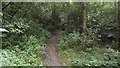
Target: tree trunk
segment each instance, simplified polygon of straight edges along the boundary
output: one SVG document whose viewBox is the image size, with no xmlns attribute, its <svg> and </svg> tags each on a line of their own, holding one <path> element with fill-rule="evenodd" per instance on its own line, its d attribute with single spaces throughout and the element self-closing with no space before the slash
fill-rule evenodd
<svg viewBox="0 0 120 68">
<path fill-rule="evenodd" d="M 86 19 L 86 7 L 84 3 L 83 10 L 83 31 L 86 36 L 87 27 L 86 22 L 87 17 Z"/>
<path fill-rule="evenodd" d="M 86 3 L 83 3 L 83 7 L 82 5 L 83 9 L 83 30 L 84 36 L 84 40 L 87 40 L 87 35 L 86 37 L 87 33 L 87 26 L 86 19 L 87 21 L 86 9 Z"/>
<path fill-rule="evenodd" d="M 118 49 L 120 52 L 120 2 L 118 2 Z"/>
<path fill-rule="evenodd" d="M 87 44 L 86 46 L 87 34 L 87 20 L 86 7 L 86 3 L 80 3 L 82 4 L 82 8 L 83 12 L 82 10 L 83 14 L 83 34 L 84 38 L 83 41 L 84 39 L 84 44 L 83 45 L 85 48 L 86 50 Z"/>
</svg>

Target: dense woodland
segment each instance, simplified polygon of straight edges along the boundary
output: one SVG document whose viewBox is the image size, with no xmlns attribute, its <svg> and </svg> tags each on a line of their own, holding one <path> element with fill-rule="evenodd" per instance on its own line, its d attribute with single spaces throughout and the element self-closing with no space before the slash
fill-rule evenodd
<svg viewBox="0 0 120 68">
<path fill-rule="evenodd" d="M 55 47 L 56 51 L 56 53 L 54 49 L 53 53 L 54 51 L 58 56 L 60 61 L 60 65 L 63 66 L 115 66 L 119 68 L 120 62 L 120 51 L 119 53 L 120 48 L 118 40 L 120 40 L 120 36 L 119 21 L 120 7 L 119 9 L 120 4 L 117 2 L 3 2 L 2 5 L 2 11 L 0 14 L 2 17 L 2 27 L 0 28 L 3 28 L 7 30 L 7 32 L 2 32 L 2 34 L 0 34 L 0 37 L 2 37 L 2 48 L 0 51 L 1 57 L 3 64 L 3 66 L 49 66 L 49 64 L 45 64 L 44 62 L 45 58 L 43 58 L 45 54 L 49 54 L 44 52 L 48 51 L 53 51 L 52 47 Z M 52 42 L 48 39 L 52 38 L 53 40 Z M 48 46 L 51 50 L 47 50 Z M 54 63 L 50 66 L 54 66 Z M 48 59 L 51 63 L 53 62 Z"/>
</svg>

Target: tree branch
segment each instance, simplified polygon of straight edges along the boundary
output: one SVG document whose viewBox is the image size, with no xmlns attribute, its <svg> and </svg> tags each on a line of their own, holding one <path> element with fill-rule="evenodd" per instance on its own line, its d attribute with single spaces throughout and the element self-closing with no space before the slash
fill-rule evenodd
<svg viewBox="0 0 120 68">
<path fill-rule="evenodd" d="M 11 4 L 13 3 L 11 2 L 9 2 L 6 6 L 2 8 L 3 11 Z"/>
</svg>

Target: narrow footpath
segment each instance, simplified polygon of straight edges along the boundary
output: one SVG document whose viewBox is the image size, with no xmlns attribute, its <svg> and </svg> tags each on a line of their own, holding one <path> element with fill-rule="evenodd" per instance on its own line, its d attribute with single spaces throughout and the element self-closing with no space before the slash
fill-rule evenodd
<svg viewBox="0 0 120 68">
<path fill-rule="evenodd" d="M 54 35 L 46 41 L 47 45 L 47 47 L 43 56 L 43 62 L 45 66 L 60 66 L 61 65 L 60 62 L 58 54 L 56 49 L 56 45 L 57 35 Z"/>
</svg>

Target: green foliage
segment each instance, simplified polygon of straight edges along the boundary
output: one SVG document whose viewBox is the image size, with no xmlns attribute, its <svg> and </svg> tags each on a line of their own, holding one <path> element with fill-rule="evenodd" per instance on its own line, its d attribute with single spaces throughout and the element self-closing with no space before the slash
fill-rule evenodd
<svg viewBox="0 0 120 68">
<path fill-rule="evenodd" d="M 75 46 L 76 43 L 77 45 L 77 40 L 78 42 L 80 38 L 80 34 L 76 32 L 72 32 L 74 33 L 71 33 L 67 35 L 63 34 L 65 35 L 60 35 L 58 39 L 58 46 L 62 48 L 71 47 L 69 46 L 73 47 L 71 46 Z"/>
<path fill-rule="evenodd" d="M 36 54 L 31 52 L 31 54 L 27 54 L 29 53 L 26 51 L 22 51 L 18 49 L 20 48 L 14 48 L 17 49 L 17 52 L 13 50 L 8 49 L 2 50 L 0 52 L 2 55 L 2 62 L 3 66 L 37 66 L 38 65 L 43 66 L 42 62 L 41 61 L 38 57 L 38 55 L 36 55 Z M 38 62 L 38 60 L 39 60 L 39 61 Z"/>
<path fill-rule="evenodd" d="M 7 24 L 3 26 L 8 29 L 9 29 L 10 32 L 7 35 L 6 33 L 6 38 L 3 39 L 3 48 L 5 48 L 0 51 L 0 52 L 3 57 L 3 66 L 43 66 L 43 64 L 41 58 L 40 58 L 42 53 L 46 46 L 44 45 L 46 45 L 45 40 L 46 42 L 46 38 L 50 37 L 50 32 L 46 31 L 47 30 L 41 28 L 41 25 L 38 25 L 33 21 L 29 19 L 25 20 L 20 19 L 16 19 L 15 21 L 14 19 L 12 24 L 7 21 L 5 21 L 5 24 Z M 26 23 L 27 22 L 29 23 Z M 32 28 L 29 28 L 30 27 Z"/>
<path fill-rule="evenodd" d="M 113 48 L 117 48 L 118 42 L 113 42 L 110 44 L 103 45 L 103 46 Z"/>
<path fill-rule="evenodd" d="M 23 37 L 24 41 L 23 43 L 22 41 L 23 45 L 23 46 L 20 48 L 24 50 L 25 49 L 26 50 L 27 48 L 28 52 L 33 51 L 39 51 L 40 52 L 41 50 L 42 52 L 45 47 L 46 43 L 45 44 L 46 38 L 44 36 L 40 38 L 37 38 L 34 36 L 27 37 L 25 36 Z"/>
<path fill-rule="evenodd" d="M 4 37 L 4 34 L 0 33 L 0 37 Z"/>
<path fill-rule="evenodd" d="M 39 37 L 45 36 L 46 37 L 50 37 L 51 36 L 50 32 L 49 32 L 45 29 L 42 28 L 43 24 L 39 24 L 36 20 L 35 22 L 33 18 L 33 21 L 32 18 L 28 18 L 27 20 L 31 20 L 31 21 L 27 23 L 29 23 L 29 27 L 31 27 L 27 30 L 26 34 L 29 35 L 33 35 Z M 37 22 L 37 23 L 36 24 L 36 22 Z"/>
<path fill-rule="evenodd" d="M 47 38 L 51 36 L 51 33 L 43 29 L 42 30 L 40 33 L 41 36 L 47 37 Z"/>
<path fill-rule="evenodd" d="M 29 27 L 29 25 L 26 21 L 26 20 L 20 18 L 18 19 L 14 19 L 9 22 L 10 21 L 4 20 L 2 21 L 5 23 L 4 26 L 7 30 L 8 28 L 8 31 L 11 33 L 17 34 L 24 33 Z"/>
<path fill-rule="evenodd" d="M 61 61 L 63 61 L 63 65 L 69 66 L 67 65 L 74 66 L 118 66 L 119 62 L 118 61 L 119 57 L 118 56 L 119 52 L 115 51 L 114 49 L 108 48 L 109 49 L 105 48 L 100 48 L 96 47 L 97 43 L 94 42 L 97 41 L 98 36 L 96 36 L 96 33 L 98 32 L 89 31 L 88 35 L 87 36 L 87 40 L 84 40 L 83 36 L 84 38 L 84 35 L 83 34 L 79 35 L 81 34 L 74 32 L 67 35 L 65 34 L 60 34 L 60 36 L 58 38 L 59 42 L 58 40 L 58 48 L 61 48 L 59 53 L 60 57 L 64 60 Z M 86 50 L 82 51 L 83 50 L 78 51 L 80 50 L 77 51 L 76 49 L 81 49 L 79 48 L 81 45 L 89 46 L 93 45 L 91 46 L 95 46 L 91 48 L 86 48 Z M 71 48 L 71 46 L 75 47 L 76 48 Z M 115 47 L 116 44 L 113 43 Z M 77 44 L 74 43 L 78 42 L 77 43 Z M 109 44 L 108 46 L 110 46 Z M 83 47 L 85 46 L 81 46 Z"/>
<path fill-rule="evenodd" d="M 64 48 L 69 47 L 73 47 L 82 46 L 82 45 L 86 47 L 87 45 L 89 47 L 96 46 L 98 42 L 96 41 L 98 41 L 97 37 L 95 33 L 89 31 L 88 35 L 87 36 L 87 40 L 84 40 L 84 34 L 80 34 L 79 32 L 75 32 L 67 34 L 61 34 L 58 38 L 58 42 L 57 42 L 59 47 Z"/>
<path fill-rule="evenodd" d="M 22 47 L 22 46 L 26 44 L 23 43 L 27 43 L 26 42 L 25 38 L 28 36 L 36 36 L 37 38 L 41 38 L 45 40 L 47 39 L 44 39 L 51 36 L 50 32 L 46 31 L 46 30 L 41 28 L 41 25 L 36 23 L 30 18 L 26 19 L 20 19 L 22 18 L 18 19 L 13 19 L 11 22 L 4 20 L 5 25 L 4 23 L 4 26 L 7 30 L 8 28 L 9 33 L 5 34 L 6 36 L 7 37 L 3 39 L 3 48 L 9 46 L 14 46 L 18 45 Z"/>
<path fill-rule="evenodd" d="M 85 50 L 87 51 L 85 52 L 82 51 L 78 53 L 73 50 L 74 49 L 69 49 L 65 51 L 60 51 L 59 55 L 64 59 L 62 60 L 64 65 L 69 66 L 67 65 L 74 66 L 118 66 L 119 61 L 118 63 L 119 55 L 118 57 L 119 52 L 117 52 L 112 49 L 107 49 L 105 48 L 101 49 L 97 48 L 95 49 L 91 49 L 93 50 L 89 52 L 89 49 Z"/>
<path fill-rule="evenodd" d="M 58 3 L 60 2 L 52 3 L 15 3 L 9 2 L 11 3 L 3 3 L 3 13 L 0 12 L 0 16 L 3 16 L 3 28 L 7 29 L 9 32 L 4 34 L 4 37 L 0 32 L 0 37 L 3 37 L 3 44 L 2 42 L 3 48 L 4 49 L 0 50 L 0 54 L 2 55 L 3 61 L 3 65 L 6 66 L 35 66 L 39 65 L 41 66 L 43 65 L 40 58 L 42 53 L 46 46 L 45 40 L 46 41 L 51 35 L 52 34 L 46 30 L 50 30 L 54 35 L 55 31 L 59 36 L 57 41 L 58 47 L 60 51 L 60 57 L 62 57 L 64 66 L 65 65 L 84 66 L 108 66 L 112 65 L 113 66 L 117 66 L 118 62 L 120 65 L 119 61 L 117 62 L 119 54 L 119 52 L 117 52 L 113 49 L 107 47 L 114 47 L 115 48 L 117 44 L 115 41 L 109 44 L 106 44 L 107 48 L 104 48 L 105 46 L 100 45 L 101 48 L 93 48 L 97 46 L 99 41 L 106 39 L 105 43 L 110 40 L 108 37 L 111 33 L 115 33 L 110 37 L 116 36 L 114 37 L 116 38 L 117 21 L 116 19 L 117 15 L 116 9 L 117 9 L 114 2 L 107 3 L 103 2 L 94 2 L 86 3 L 86 7 L 82 2 L 80 3 L 75 3 L 77 2 L 71 3 Z M 87 26 L 87 30 L 86 34 L 84 34 L 83 29 L 83 8 L 86 8 L 87 24 L 84 26 Z M 63 34 L 64 32 L 69 33 L 67 34 Z"/>
<path fill-rule="evenodd" d="M 4 49 L 0 51 L 1 55 L 2 53 L 3 59 L 3 65 L 6 66 L 38 66 L 38 65 L 42 66 L 42 64 L 43 66 L 42 61 L 39 57 L 40 57 L 42 53 L 45 48 L 45 44 L 46 46 L 45 41 L 45 36 L 43 39 L 42 37 L 39 39 L 38 39 L 34 36 L 27 37 L 25 36 L 22 38 L 24 38 L 24 42 L 21 42 L 22 46 L 21 48 L 19 45 L 10 47 L 7 48 L 9 49 Z"/>
</svg>

